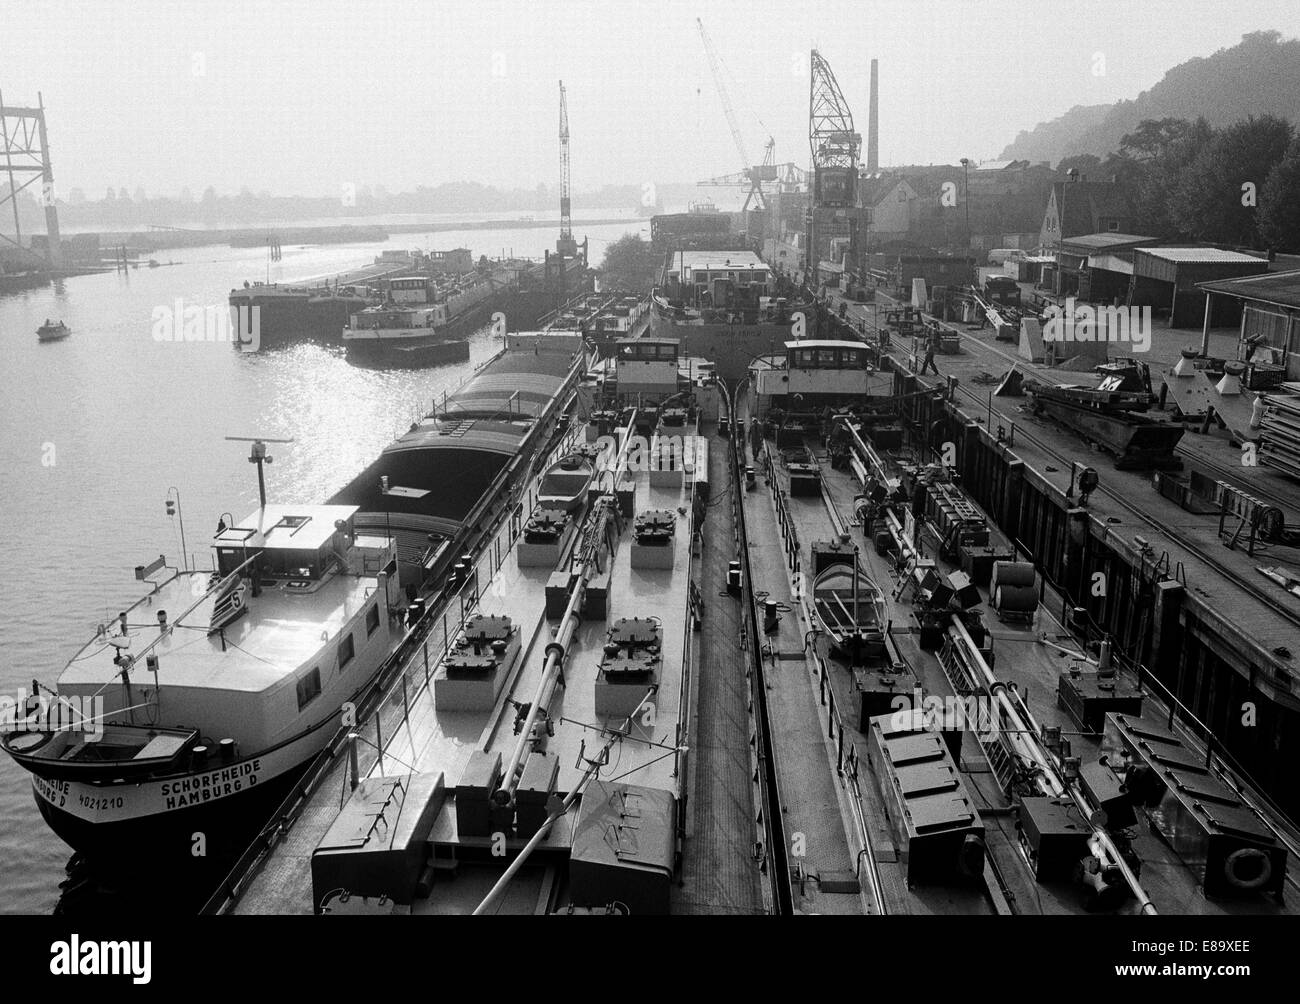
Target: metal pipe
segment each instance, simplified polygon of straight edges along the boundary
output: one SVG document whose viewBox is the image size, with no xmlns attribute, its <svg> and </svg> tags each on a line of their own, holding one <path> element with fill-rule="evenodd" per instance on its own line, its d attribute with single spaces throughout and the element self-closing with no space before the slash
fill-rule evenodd
<svg viewBox="0 0 1300 1004">
<path fill-rule="evenodd" d="M 471 915 L 476 916 L 483 915 L 501 894 L 535 849 L 547 835 L 554 822 L 566 814 L 588 783 L 595 775 L 602 763 L 604 755 L 616 740 L 625 737 L 632 723 L 644 705 L 656 692 L 657 686 L 651 686 L 636 708 L 625 720 L 622 727 L 607 741 L 600 755 L 591 759 L 584 773 L 560 805 L 550 813 L 533 836 L 518 854 Z"/>
<path fill-rule="evenodd" d="M 554 640 L 546 646 L 546 662 L 527 715 L 503 772 L 502 786 L 491 796 L 498 806 L 512 805 L 532 736 L 532 732 L 543 709 L 548 705 L 560 676 L 567 650 L 580 619 L 579 613 L 585 594 L 585 590 L 596 563 L 596 558 L 603 540 L 612 503 L 607 497 L 599 502 L 590 524 L 591 532 L 576 580 L 570 592 L 559 630 Z"/>
<path fill-rule="evenodd" d="M 1062 646 L 1047 640 L 1045 632 L 1038 639 L 1040 644 L 1055 650 L 1070 657 L 1075 660 L 1095 666 L 1099 666 L 1098 662 L 1090 657 L 1085 653 Z"/>
<path fill-rule="evenodd" d="M 992 698 L 997 701 L 1016 733 L 1003 732 L 1012 744 L 1043 771 L 1038 777 L 1038 786 L 1048 796 L 1068 795 L 1092 829 L 1101 847 L 1119 870 L 1146 914 L 1156 914 L 1156 910 L 1137 878 L 1106 831 L 1092 822 L 1094 807 L 1090 806 L 1074 786 L 1065 782 L 1058 772 L 1050 753 L 1043 747 L 1038 732 L 1027 727 L 1010 696 L 1006 684 L 998 681 L 980 654 L 959 616 L 954 614 L 951 619 L 954 630 L 962 642 L 971 663 L 982 675 L 985 688 Z"/>
</svg>

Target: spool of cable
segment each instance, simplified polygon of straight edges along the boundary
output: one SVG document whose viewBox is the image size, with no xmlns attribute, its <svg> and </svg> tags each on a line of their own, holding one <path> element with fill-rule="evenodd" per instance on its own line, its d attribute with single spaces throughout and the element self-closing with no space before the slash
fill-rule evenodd
<svg viewBox="0 0 1300 1004">
<path fill-rule="evenodd" d="M 995 594 L 995 605 L 999 612 L 1031 612 L 1035 610 L 1038 604 L 1037 590 L 1031 585 L 1027 586 L 1011 585 L 1002 585 L 997 587 Z"/>
<path fill-rule="evenodd" d="M 1016 562 L 996 561 L 993 567 L 991 585 L 995 592 L 999 586 L 1033 586 L 1035 579 L 1034 567 L 1031 563 L 1023 562 Z"/>
</svg>

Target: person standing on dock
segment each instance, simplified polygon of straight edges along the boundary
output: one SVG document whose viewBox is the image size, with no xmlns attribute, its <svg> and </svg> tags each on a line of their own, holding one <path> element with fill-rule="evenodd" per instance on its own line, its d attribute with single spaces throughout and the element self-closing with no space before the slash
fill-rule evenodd
<svg viewBox="0 0 1300 1004">
<path fill-rule="evenodd" d="M 935 362 L 934 357 L 940 346 L 940 335 L 939 331 L 936 327 L 928 335 L 926 346 L 926 351 L 923 363 L 919 373 L 923 376 L 927 371 L 927 367 L 933 369 L 934 375 L 940 375 Z"/>
</svg>

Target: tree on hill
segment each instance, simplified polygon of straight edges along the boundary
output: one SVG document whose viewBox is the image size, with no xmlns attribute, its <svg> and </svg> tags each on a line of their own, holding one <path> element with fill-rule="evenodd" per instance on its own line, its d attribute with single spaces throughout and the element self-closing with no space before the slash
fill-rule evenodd
<svg viewBox="0 0 1300 1004">
<path fill-rule="evenodd" d="M 1300 122 L 1300 39 L 1284 39 L 1278 31 L 1258 31 L 1244 35 L 1236 45 L 1223 48 L 1203 58 L 1192 58 L 1168 70 L 1160 81 L 1131 100 L 1124 100 L 1111 105 L 1075 107 L 1064 115 L 1021 134 L 998 158 L 1058 161 L 1063 156 L 1082 153 L 1101 155 L 1118 148 L 1122 137 L 1133 132 L 1142 120 L 1160 121 L 1165 118 L 1192 120 L 1203 115 L 1214 128 L 1222 127 L 1250 115 L 1269 114 Z"/>
<path fill-rule="evenodd" d="M 658 264 L 657 257 L 651 245 L 637 234 L 625 234 L 607 247 L 601 267 L 604 288 L 638 294 L 648 292 L 657 279 Z"/>
<path fill-rule="evenodd" d="M 1300 136 L 1291 142 L 1283 159 L 1273 168 L 1260 192 L 1258 216 L 1258 229 L 1266 247 L 1283 252 L 1300 252 Z"/>
<path fill-rule="evenodd" d="M 1203 117 L 1193 121 L 1169 119 L 1156 121 L 1144 120 L 1135 132 L 1124 137 L 1119 153 L 1134 170 L 1126 177 L 1135 189 L 1138 214 L 1138 230 L 1141 234 L 1164 238 L 1189 237 L 1188 233 L 1182 231 L 1173 211 L 1174 199 L 1184 172 L 1201 150 L 1211 142 L 1215 132 Z"/>
<path fill-rule="evenodd" d="M 1266 115 L 1240 121 L 1215 132 L 1213 138 L 1198 153 L 1178 179 L 1172 204 L 1172 219 L 1179 230 L 1198 240 L 1256 246 L 1261 243 L 1257 222 L 1257 208 L 1260 191 L 1272 171 L 1284 157 L 1293 139 L 1293 128 L 1286 120 Z"/>
</svg>

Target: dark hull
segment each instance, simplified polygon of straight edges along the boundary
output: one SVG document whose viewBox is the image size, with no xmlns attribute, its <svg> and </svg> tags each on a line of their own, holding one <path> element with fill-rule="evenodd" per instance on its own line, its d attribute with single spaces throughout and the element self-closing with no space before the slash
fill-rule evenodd
<svg viewBox="0 0 1300 1004">
<path fill-rule="evenodd" d="M 308 765 L 304 763 L 244 792 L 215 802 L 199 804 L 168 813 L 164 816 L 153 815 L 110 822 L 91 822 L 56 807 L 42 797 L 34 796 L 39 810 L 48 825 L 66 844 L 100 864 L 106 863 L 119 870 L 129 870 L 135 864 L 194 861 L 195 834 L 203 834 L 207 857 L 232 857 L 242 852 L 272 812 L 283 800 Z"/>
<path fill-rule="evenodd" d="M 277 349 L 299 342 L 310 341 L 328 345 L 341 343 L 343 331 L 349 323 L 350 315 L 366 307 L 366 301 L 358 297 L 258 296 L 246 296 L 235 293 L 230 298 L 231 307 L 259 307 L 259 324 L 260 350 Z"/>
<path fill-rule="evenodd" d="M 358 350 L 349 344 L 347 356 L 348 362 L 359 367 L 390 369 L 413 369 L 444 365 L 468 360 L 470 356 L 469 343 L 462 339 L 432 341 L 421 344 Z"/>
<path fill-rule="evenodd" d="M 444 326 L 435 329 L 427 336 L 385 339 L 343 340 L 348 361 L 354 365 L 378 368 L 417 368 L 444 364 L 469 359 L 469 348 L 464 336 L 489 322 L 502 297 L 492 296 L 473 306 Z"/>
<path fill-rule="evenodd" d="M 695 356 L 713 361 L 718 378 L 732 383 L 748 379 L 750 366 L 758 356 L 783 352 L 785 342 L 791 339 L 791 324 L 769 322 L 750 324 L 711 323 L 697 325 L 679 324 L 653 310 L 649 334 L 656 338 L 673 338 L 679 342 L 681 356 Z"/>
</svg>

